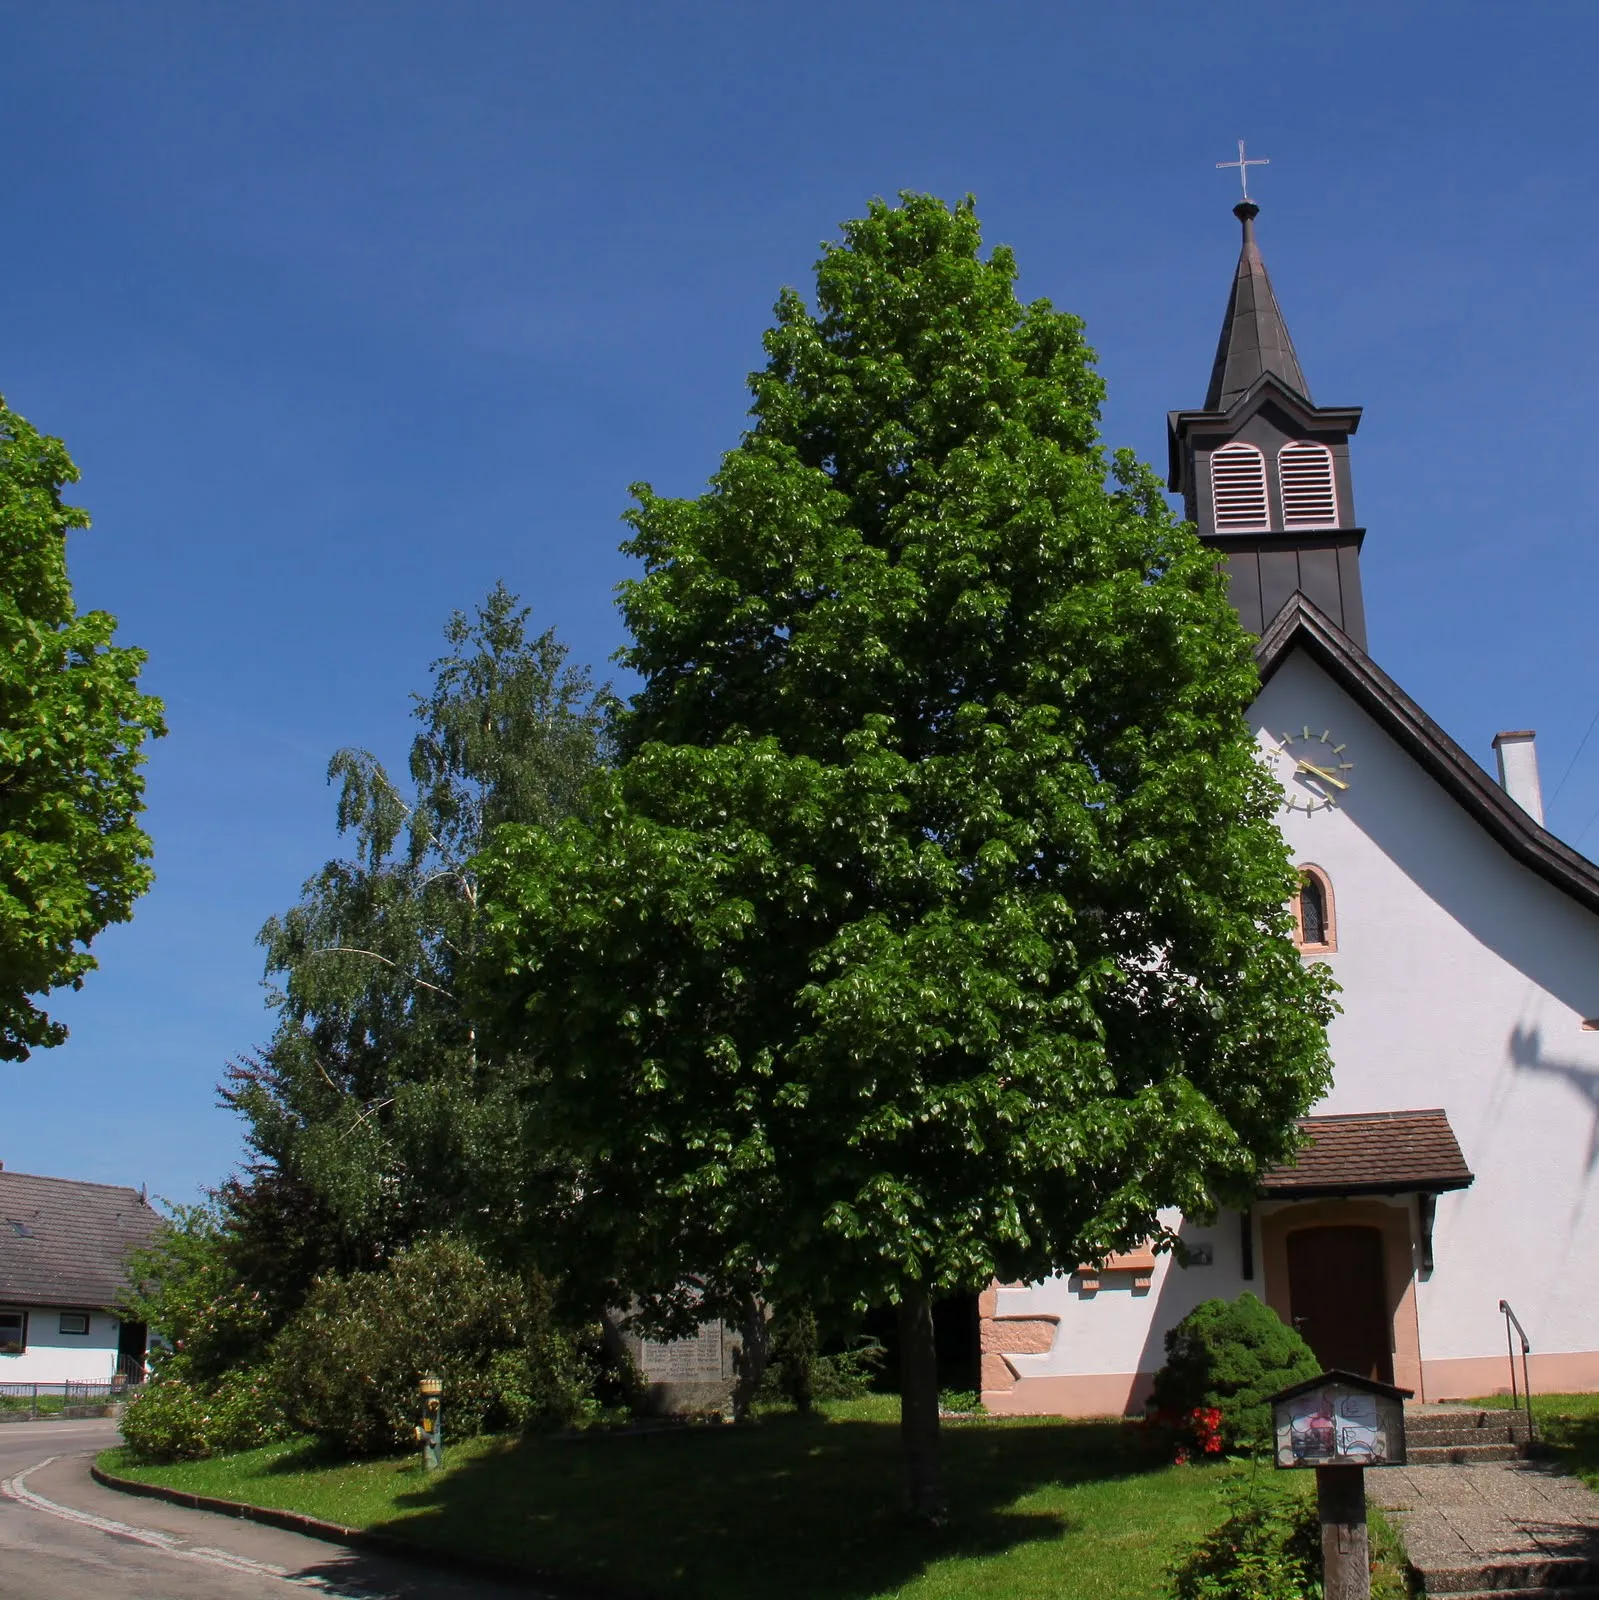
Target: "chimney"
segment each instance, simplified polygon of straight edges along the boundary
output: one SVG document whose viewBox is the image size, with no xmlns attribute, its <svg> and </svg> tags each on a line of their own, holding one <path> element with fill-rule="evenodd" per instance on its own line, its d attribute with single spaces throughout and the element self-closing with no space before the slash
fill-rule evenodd
<svg viewBox="0 0 1599 1600">
<path fill-rule="evenodd" d="M 1493 745 L 1498 757 L 1499 781 L 1505 792 L 1541 826 L 1545 820 L 1535 745 L 1535 733 L 1531 730 L 1500 731 L 1494 738 Z"/>
</svg>

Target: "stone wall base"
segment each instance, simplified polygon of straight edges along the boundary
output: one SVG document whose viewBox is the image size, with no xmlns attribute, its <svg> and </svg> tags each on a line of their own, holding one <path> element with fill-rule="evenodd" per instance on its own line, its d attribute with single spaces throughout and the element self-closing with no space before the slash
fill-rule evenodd
<svg viewBox="0 0 1599 1600">
<path fill-rule="evenodd" d="M 1072 1417 L 1141 1415 L 1155 1375 L 1151 1373 L 1018 1377 L 1010 1388 L 993 1390 L 985 1389 L 982 1396 L 985 1408 L 995 1415 L 1054 1415 Z"/>
<path fill-rule="evenodd" d="M 1457 1358 L 1422 1361 L 1423 1396 L 1428 1402 L 1472 1398 L 1511 1392 L 1509 1353 L 1502 1353 L 1493 1357 Z M 1567 1353 L 1532 1353 L 1528 1358 L 1528 1371 L 1534 1394 L 1599 1392 L 1599 1351 Z M 1521 1383 L 1521 1361 L 1519 1352 L 1516 1359 L 1516 1386 Z"/>
<path fill-rule="evenodd" d="M 984 1408 L 995 1415 L 1052 1415 L 1072 1417 L 1143 1415 L 1155 1373 L 1137 1373 L 1018 1377 L 1008 1386 L 983 1390 Z M 1508 1356 L 1427 1360 L 1422 1363 L 1423 1388 L 1417 1398 L 1432 1402 L 1467 1399 L 1510 1392 Z M 1599 1392 L 1599 1351 L 1589 1352 L 1531 1354 L 1528 1364 L 1534 1394 Z M 1519 1355 L 1516 1380 L 1520 1382 Z"/>
</svg>

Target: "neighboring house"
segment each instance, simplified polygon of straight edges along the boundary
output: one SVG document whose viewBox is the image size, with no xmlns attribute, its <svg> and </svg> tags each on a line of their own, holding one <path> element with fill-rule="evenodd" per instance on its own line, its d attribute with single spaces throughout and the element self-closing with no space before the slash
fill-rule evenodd
<svg viewBox="0 0 1599 1600">
<path fill-rule="evenodd" d="M 152 1242 L 161 1221 L 141 1191 L 124 1187 L 0 1171 L 0 1383 L 110 1382 L 118 1374 L 134 1382 L 143 1377 L 146 1341 L 144 1324 L 122 1322 L 114 1309 L 124 1293 L 129 1252 Z"/>
<path fill-rule="evenodd" d="M 1510 1385 L 1503 1298 L 1531 1338 L 1534 1391 L 1599 1390 L 1599 868 L 1545 830 L 1532 733 L 1499 734 L 1497 785 L 1368 656 L 1348 443 L 1361 411 L 1313 404 L 1253 236 L 1254 205 L 1239 205 L 1244 241 L 1204 409 L 1170 415 L 1171 478 L 1202 538 L 1224 556 L 1234 604 L 1258 643 L 1262 690 L 1250 714 L 1260 750 L 1283 786 L 1282 830 L 1301 873 L 1295 928 L 1304 959 L 1327 962 L 1341 986 L 1342 1012 L 1329 1027 L 1333 1089 L 1304 1125 L 1309 1142 L 1294 1166 L 1268 1174 L 1252 1207 L 1202 1223 L 1169 1217 L 1192 1252 L 1188 1265 L 1139 1251 L 1036 1284 L 994 1285 L 979 1300 L 984 1402 L 995 1412 L 1105 1413 L 1139 1409 L 1163 1357 L 1163 1335 L 1201 1300 L 1253 1291 L 1301 1330 L 1323 1363 L 1400 1384 L 1427 1401 L 1483 1395 Z"/>
</svg>

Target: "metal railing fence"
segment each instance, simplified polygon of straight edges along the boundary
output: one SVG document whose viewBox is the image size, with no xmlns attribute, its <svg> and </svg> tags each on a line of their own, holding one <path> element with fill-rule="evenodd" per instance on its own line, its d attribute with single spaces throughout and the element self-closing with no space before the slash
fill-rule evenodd
<svg viewBox="0 0 1599 1600">
<path fill-rule="evenodd" d="M 0 1422 L 80 1419 L 104 1415 L 108 1407 L 119 1404 L 138 1392 L 137 1386 L 118 1379 L 104 1382 L 0 1382 Z"/>
</svg>

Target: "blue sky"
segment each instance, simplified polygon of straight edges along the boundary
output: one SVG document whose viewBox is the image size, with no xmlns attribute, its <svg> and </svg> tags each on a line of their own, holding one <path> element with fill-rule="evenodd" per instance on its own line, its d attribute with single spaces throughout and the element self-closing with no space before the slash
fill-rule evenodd
<svg viewBox="0 0 1599 1600">
<path fill-rule="evenodd" d="M 0 1077 L 0 1157 L 11 1169 L 138 1183 L 181 1200 L 238 1159 L 237 1129 L 212 1092 L 226 1062 L 269 1034 L 254 931 L 335 848 L 326 757 L 351 743 L 398 762 L 444 619 L 503 577 L 598 667 L 622 641 L 612 601 L 629 482 L 692 494 L 737 436 L 760 337 L 781 284 L 807 285 L 819 242 L 875 194 L 976 192 L 988 239 L 1017 249 L 1024 292 L 1084 315 L 1109 385 L 1106 438 L 1163 462 L 1165 411 L 1200 403 L 1236 252 L 1236 175 L 1214 170 L 1243 135 L 1272 164 L 1252 175 L 1262 246 L 1317 401 L 1366 407 L 1353 461 L 1373 654 L 1485 763 L 1497 728 L 1537 727 L 1548 795 L 1599 708 L 1591 419 L 1599 413 L 1599 257 L 1591 83 L 1599 10 L 1588 4 L 1359 6 L 814 3 L 599 4 L 21 4 L 0 0 L 0 393 L 74 452 L 95 526 L 71 552 L 79 603 L 116 612 L 123 641 L 144 646 L 172 728 L 148 767 L 159 883 L 130 923 L 97 942 L 103 969 L 60 1007 L 72 1039 Z M 1574 839 L 1599 811 L 1599 733 L 1551 803 L 1551 826 Z"/>
</svg>

